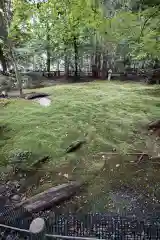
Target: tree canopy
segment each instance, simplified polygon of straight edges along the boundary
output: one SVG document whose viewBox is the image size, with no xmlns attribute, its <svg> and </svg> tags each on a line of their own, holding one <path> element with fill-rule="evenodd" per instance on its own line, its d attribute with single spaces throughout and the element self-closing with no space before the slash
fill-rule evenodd
<svg viewBox="0 0 160 240">
<path fill-rule="evenodd" d="M 39 1 L 27 0 L 12 0 L 12 20 L 9 29 L 9 36 L 12 40 L 17 57 L 24 63 L 35 61 L 40 65 L 44 67 L 50 71 L 50 65 L 55 62 L 59 64 L 63 60 L 66 70 L 71 67 L 76 72 L 84 66 L 83 62 L 90 58 L 90 65 L 94 66 L 98 69 L 115 65 L 120 62 L 124 64 L 124 67 L 133 63 L 138 62 L 138 64 L 142 62 L 153 62 L 159 60 L 160 56 L 160 4 L 158 0 L 151 1 L 147 0 L 138 0 L 134 1 L 130 0 L 102 0 L 65 0 L 61 1 L 51 0 L 43 0 Z"/>
</svg>

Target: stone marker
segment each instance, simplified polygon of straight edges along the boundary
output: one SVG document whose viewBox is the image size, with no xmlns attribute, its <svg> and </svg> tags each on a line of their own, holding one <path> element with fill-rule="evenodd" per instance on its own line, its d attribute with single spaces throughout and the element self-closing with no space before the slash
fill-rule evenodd
<svg viewBox="0 0 160 240">
<path fill-rule="evenodd" d="M 109 69 L 108 72 L 108 81 L 112 80 L 111 79 L 112 73 L 112 69 Z"/>
</svg>

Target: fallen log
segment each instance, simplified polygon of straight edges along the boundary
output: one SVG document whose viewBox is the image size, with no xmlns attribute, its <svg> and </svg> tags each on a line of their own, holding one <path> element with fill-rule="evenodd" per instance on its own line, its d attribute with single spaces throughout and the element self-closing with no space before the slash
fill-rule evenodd
<svg viewBox="0 0 160 240">
<path fill-rule="evenodd" d="M 160 128 L 160 120 L 158 120 L 151 122 L 148 126 L 149 131 L 150 130 L 154 130 Z"/>
<path fill-rule="evenodd" d="M 78 140 L 74 142 L 66 149 L 66 153 L 69 153 L 74 152 L 79 149 L 80 149 L 83 144 L 86 143 L 86 140 Z"/>
<path fill-rule="evenodd" d="M 42 211 L 50 208 L 57 204 L 61 203 L 61 202 L 70 198 L 79 190 L 82 185 L 82 183 L 80 182 L 71 182 L 69 183 L 63 184 L 49 189 L 30 198 L 16 205 L 18 207 L 22 207 L 27 211 L 32 213 Z"/>
<path fill-rule="evenodd" d="M 47 97 L 50 95 L 46 93 L 42 93 L 34 92 L 35 93 L 30 93 L 26 94 L 25 99 L 29 100 L 43 97 Z"/>
</svg>

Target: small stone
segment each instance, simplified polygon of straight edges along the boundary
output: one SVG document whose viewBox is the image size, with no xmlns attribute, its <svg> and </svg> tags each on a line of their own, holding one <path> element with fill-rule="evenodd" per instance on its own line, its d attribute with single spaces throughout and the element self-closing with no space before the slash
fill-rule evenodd
<svg viewBox="0 0 160 240">
<path fill-rule="evenodd" d="M 20 196 L 18 195 L 13 195 L 11 199 L 14 201 L 20 201 Z"/>
<path fill-rule="evenodd" d="M 69 175 L 65 173 L 65 174 L 62 175 L 66 178 L 70 177 L 69 176 Z"/>
<path fill-rule="evenodd" d="M 116 168 L 120 167 L 120 164 L 116 164 Z"/>
<path fill-rule="evenodd" d="M 29 230 L 30 232 L 35 234 L 38 233 L 42 232 L 43 231 L 45 227 L 45 223 L 43 219 L 41 218 L 37 218 L 33 220 L 30 226 Z"/>
</svg>

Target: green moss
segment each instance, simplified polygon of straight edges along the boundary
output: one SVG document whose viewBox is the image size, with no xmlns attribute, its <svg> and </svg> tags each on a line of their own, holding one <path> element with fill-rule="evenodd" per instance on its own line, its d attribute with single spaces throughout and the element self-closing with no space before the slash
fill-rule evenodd
<svg viewBox="0 0 160 240">
<path fill-rule="evenodd" d="M 154 88 L 136 84 L 127 84 L 123 85 L 118 83 L 95 82 L 97 83 L 58 86 L 51 88 L 46 88 L 46 92 L 52 93 L 52 102 L 51 106 L 46 108 L 33 101 L 19 100 L 14 100 L 7 106 L 1 109 L 0 120 L 0 125 L 6 124 L 10 130 L 9 137 L 7 132 L 0 137 L 1 147 L 1 152 L 7 156 L 12 152 L 19 149 L 29 151 L 35 151 L 49 154 L 56 165 L 61 163 L 61 158 L 63 159 L 65 149 L 70 143 L 78 138 L 83 137 L 84 133 L 89 133 L 89 143 L 84 149 L 86 156 L 97 152 L 111 150 L 114 146 L 121 153 L 136 148 L 137 144 L 145 145 L 145 139 L 139 139 L 141 132 L 141 127 L 152 119 L 156 119 L 159 114 L 159 98 L 149 94 L 149 90 L 153 92 Z M 138 129 L 137 133 L 134 132 Z"/>
<path fill-rule="evenodd" d="M 48 107 L 40 106 L 37 102 L 17 99 L 11 100 L 8 105 L 0 109 L 0 126 L 7 126 L 0 135 L 0 151 L 1 165 L 8 161 L 8 157 L 14 152 L 21 151 L 28 151 L 40 155 L 50 155 L 50 162 L 45 165 L 43 171 L 49 175 L 51 180 L 57 182 L 66 180 L 63 174 L 68 173 L 70 179 L 85 179 L 92 176 L 103 167 L 103 161 L 102 154 L 97 158 L 93 157 L 102 152 L 112 151 L 116 147 L 116 152 L 123 156 L 126 152 L 143 151 L 148 151 L 147 143 L 148 139 L 146 132 L 146 124 L 150 121 L 158 118 L 159 114 L 159 98 L 157 94 L 160 89 L 154 86 L 149 86 L 129 83 L 123 84 L 119 82 L 97 82 L 99 81 L 86 84 L 63 85 L 42 89 L 51 94 L 52 104 Z M 74 141 L 78 139 L 83 139 L 87 133 L 87 143 L 81 149 L 74 153 L 68 154 L 65 153 L 66 148 Z M 94 180 L 99 179 L 95 185 L 92 180 L 93 188 L 100 190 L 99 185 L 107 182 L 107 178 L 98 177 Z M 154 151 L 154 145 L 151 144 L 149 151 Z M 48 184 L 44 180 L 44 186 Z M 61 171 L 61 175 L 57 174 Z"/>
</svg>

